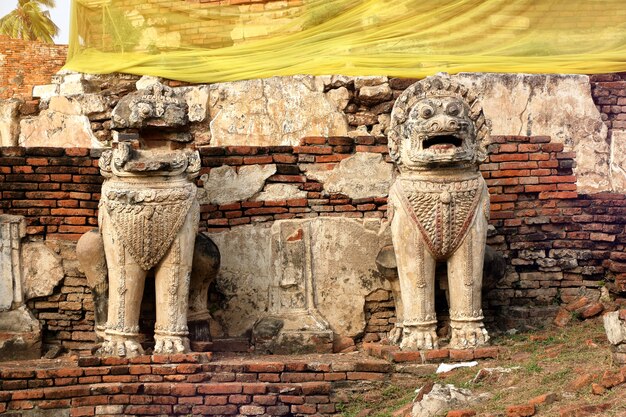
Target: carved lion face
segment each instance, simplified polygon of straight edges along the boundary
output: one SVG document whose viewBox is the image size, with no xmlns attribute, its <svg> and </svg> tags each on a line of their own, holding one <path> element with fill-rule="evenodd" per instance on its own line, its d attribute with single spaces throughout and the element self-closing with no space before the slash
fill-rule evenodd
<svg viewBox="0 0 626 417">
<path fill-rule="evenodd" d="M 482 143 L 488 134 L 488 127 L 476 98 L 464 87 L 446 77 L 435 76 L 426 78 L 410 87 L 400 96 L 393 109 L 389 142 L 390 154 L 401 170 L 434 169 L 440 167 L 473 164 L 477 164 L 484 159 L 485 153 Z"/>
</svg>

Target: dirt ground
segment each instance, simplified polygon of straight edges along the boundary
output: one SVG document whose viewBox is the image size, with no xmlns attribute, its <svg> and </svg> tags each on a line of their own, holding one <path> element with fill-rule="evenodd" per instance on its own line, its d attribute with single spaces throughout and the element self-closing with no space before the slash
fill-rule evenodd
<svg viewBox="0 0 626 417">
<path fill-rule="evenodd" d="M 538 404 L 534 415 L 541 416 L 576 417 L 589 416 L 626 417 L 626 383 L 622 383 L 599 394 L 592 393 L 592 384 L 596 383 L 596 390 L 608 380 L 602 377 L 620 377 L 620 366 L 612 361 L 610 346 L 605 334 L 601 317 L 591 320 L 570 323 L 566 328 L 552 328 L 525 333 L 495 337 L 492 341 L 493 345 L 504 347 L 506 352 L 496 360 L 481 361 L 477 367 L 456 369 L 444 374 L 431 373 L 414 379 L 390 384 L 379 391 L 354 396 L 341 407 L 344 417 L 365 417 L 402 416 L 403 413 L 394 412 L 413 401 L 416 390 L 430 381 L 470 389 L 474 394 L 489 393 L 489 399 L 462 408 L 475 410 L 478 416 L 507 416 L 507 407 L 527 404 L 533 399 L 549 393 L 547 400 Z M 509 373 L 484 373 L 484 378 L 474 379 L 482 368 L 515 368 Z"/>
</svg>

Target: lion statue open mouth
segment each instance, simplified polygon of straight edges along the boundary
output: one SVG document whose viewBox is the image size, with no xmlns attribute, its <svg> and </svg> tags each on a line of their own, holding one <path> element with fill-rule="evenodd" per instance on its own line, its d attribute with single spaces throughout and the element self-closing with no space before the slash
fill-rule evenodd
<svg viewBox="0 0 626 417">
<path fill-rule="evenodd" d="M 437 320 L 435 309 L 435 269 L 437 262 L 447 262 L 450 298 L 451 346 L 455 348 L 468 348 L 488 343 L 489 337 L 482 322 L 481 295 L 483 262 L 489 213 L 489 196 L 486 184 L 477 167 L 486 156 L 484 145 L 489 134 L 489 127 L 476 96 L 465 87 L 444 76 L 439 75 L 426 78 L 412 85 L 399 97 L 394 106 L 389 137 L 390 154 L 399 172 L 389 192 L 389 213 L 393 242 L 398 269 L 403 310 L 397 313 L 403 329 L 401 348 L 406 349 L 432 349 L 438 346 L 436 330 Z"/>
</svg>

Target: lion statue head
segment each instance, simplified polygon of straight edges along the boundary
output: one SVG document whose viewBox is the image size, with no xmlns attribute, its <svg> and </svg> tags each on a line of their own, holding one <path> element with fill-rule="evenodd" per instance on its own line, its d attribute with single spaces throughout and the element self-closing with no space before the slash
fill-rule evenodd
<svg viewBox="0 0 626 417">
<path fill-rule="evenodd" d="M 422 170 L 471 165 L 475 167 L 486 158 L 485 144 L 488 139 L 490 129 L 477 97 L 466 87 L 456 82 L 445 75 L 434 75 L 426 78 L 412 85 L 399 96 L 392 111 L 389 138 L 390 155 L 400 170 Z"/>
</svg>

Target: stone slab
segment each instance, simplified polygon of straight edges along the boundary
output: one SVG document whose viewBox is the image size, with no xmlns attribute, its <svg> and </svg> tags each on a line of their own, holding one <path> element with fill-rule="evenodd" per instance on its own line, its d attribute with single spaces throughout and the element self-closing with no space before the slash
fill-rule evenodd
<svg viewBox="0 0 626 417">
<path fill-rule="evenodd" d="M 302 137 L 313 136 L 345 136 L 347 132 L 347 124 L 345 115 L 337 109 L 337 104 L 323 93 L 323 82 L 315 77 L 307 76 L 293 76 L 214 84 L 210 88 L 209 106 L 211 141 L 211 146 L 238 146 L 244 144 L 250 146 L 298 145 Z"/>
</svg>

